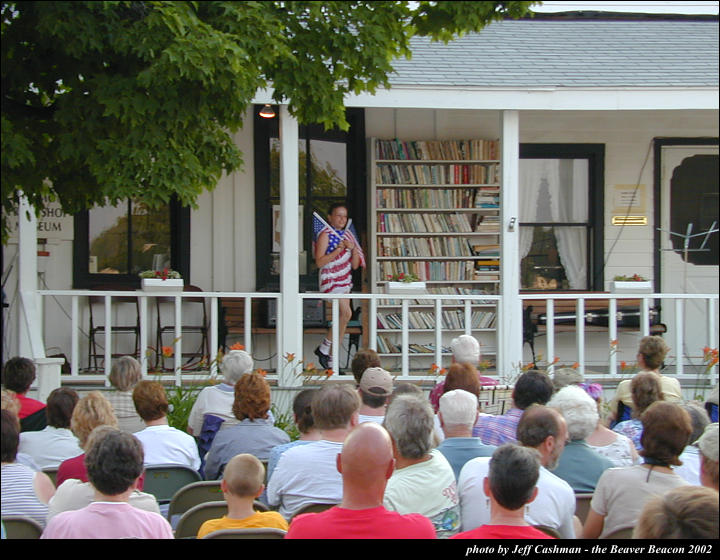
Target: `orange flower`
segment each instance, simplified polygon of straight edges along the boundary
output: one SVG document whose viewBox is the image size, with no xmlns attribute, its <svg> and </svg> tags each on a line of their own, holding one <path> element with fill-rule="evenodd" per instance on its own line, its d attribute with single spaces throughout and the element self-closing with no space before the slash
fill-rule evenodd
<svg viewBox="0 0 720 560">
<path fill-rule="evenodd" d="M 267 375 L 267 371 L 266 371 L 262 369 L 257 369 L 256 372 L 257 373 L 264 377 Z"/>
<path fill-rule="evenodd" d="M 553 362 L 551 363 L 556 364 L 560 361 L 560 358 L 556 356 L 553 361 Z"/>
<path fill-rule="evenodd" d="M 325 371 L 325 375 L 327 379 L 333 375 L 333 371 L 330 369 L 329 369 Z"/>
<path fill-rule="evenodd" d="M 441 368 L 438 373 L 438 375 L 445 375 L 447 373 L 447 369 L 445 368 Z"/>
<path fill-rule="evenodd" d="M 245 346 L 242 344 L 238 342 L 230 346 L 230 350 L 245 350 Z"/>
<path fill-rule="evenodd" d="M 315 363 L 311 362 L 307 364 L 306 365 L 305 370 L 307 371 L 311 371 L 316 369 L 314 364 Z"/>
<path fill-rule="evenodd" d="M 627 367 L 627 363 L 626 361 L 622 361 L 621 360 L 620 365 L 621 370 L 625 370 Z"/>
<path fill-rule="evenodd" d="M 618 343 L 618 339 L 615 339 L 610 341 L 610 346 L 613 348 L 617 347 Z"/>
<path fill-rule="evenodd" d="M 574 369 L 577 369 L 579 367 L 579 363 L 577 362 L 576 362 L 571 366 L 573 370 Z"/>
<path fill-rule="evenodd" d="M 167 358 L 172 357 L 174 352 L 173 347 L 169 346 L 163 346 L 161 350 L 162 350 L 162 353 L 163 357 Z"/>
<path fill-rule="evenodd" d="M 295 357 L 295 354 L 293 353 L 288 353 L 290 352 L 286 353 L 285 358 L 287 362 L 291 362 L 294 361 Z"/>
<path fill-rule="evenodd" d="M 430 371 L 434 373 L 435 372 L 439 369 L 439 366 L 435 363 L 433 363 L 430 367 Z"/>
</svg>

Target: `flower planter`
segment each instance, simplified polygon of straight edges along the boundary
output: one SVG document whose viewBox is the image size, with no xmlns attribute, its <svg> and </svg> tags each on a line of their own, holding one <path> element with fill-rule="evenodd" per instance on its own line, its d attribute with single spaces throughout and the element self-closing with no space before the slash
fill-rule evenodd
<svg viewBox="0 0 720 560">
<path fill-rule="evenodd" d="M 648 281 L 612 281 L 610 284 L 610 293 L 652 293 L 652 283 Z"/>
<path fill-rule="evenodd" d="M 184 284 L 182 279 L 173 279 L 151 278 L 141 278 L 141 284 L 143 291 L 166 292 L 180 292 L 183 290 Z"/>
<path fill-rule="evenodd" d="M 398 282 L 390 281 L 387 285 L 387 293 L 399 295 L 405 294 L 414 295 L 419 295 L 426 294 L 426 282 Z"/>
</svg>

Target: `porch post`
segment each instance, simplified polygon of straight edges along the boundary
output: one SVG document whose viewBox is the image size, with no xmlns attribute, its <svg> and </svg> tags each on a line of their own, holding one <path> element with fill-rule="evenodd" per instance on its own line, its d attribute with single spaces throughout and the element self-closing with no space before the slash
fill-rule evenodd
<svg viewBox="0 0 720 560">
<path fill-rule="evenodd" d="M 45 357 L 38 311 L 37 281 L 37 222 L 34 208 L 29 204 L 25 196 L 21 194 L 18 212 L 18 289 L 21 303 L 17 326 L 18 338 L 18 355 L 24 357 L 32 359 Z"/>
<path fill-rule="evenodd" d="M 519 254 L 519 112 L 512 110 L 504 110 L 500 116 L 502 176 L 501 201 L 501 231 L 500 235 L 501 267 L 501 295 L 498 337 L 498 347 L 497 366 L 499 375 L 509 375 L 522 361 L 523 340 L 522 321 L 522 304 L 519 298 L 519 273 L 520 269 Z"/>
<path fill-rule="evenodd" d="M 299 384 L 293 372 L 283 367 L 285 363 L 284 357 L 289 353 L 302 358 L 301 338 L 302 334 L 301 303 L 299 295 L 299 253 L 298 226 L 299 184 L 298 142 L 299 136 L 297 120 L 290 114 L 286 103 L 279 106 L 281 231 L 280 278 L 281 298 L 277 324 L 281 330 L 277 361 L 278 383 L 281 388 Z M 276 403 L 281 411 L 291 411 L 292 393 L 281 389 L 276 396 Z"/>
</svg>

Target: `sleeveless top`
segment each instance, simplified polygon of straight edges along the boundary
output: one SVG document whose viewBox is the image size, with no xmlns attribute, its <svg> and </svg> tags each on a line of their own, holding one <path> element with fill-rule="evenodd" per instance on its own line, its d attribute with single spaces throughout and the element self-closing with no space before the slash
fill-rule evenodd
<svg viewBox="0 0 720 560">
<path fill-rule="evenodd" d="M 17 463 L 2 464 L 1 487 L 1 496 L 0 507 L 3 516 L 8 515 L 21 515 L 29 517 L 45 528 L 48 506 L 40 501 L 36 496 L 33 483 L 37 473 L 24 465 Z"/>
<path fill-rule="evenodd" d="M 604 446 L 598 446 L 590 445 L 597 453 L 611 460 L 616 467 L 624 467 L 633 465 L 632 446 L 632 441 L 627 437 L 621 434 L 617 434 L 617 438 L 611 443 Z"/>
</svg>

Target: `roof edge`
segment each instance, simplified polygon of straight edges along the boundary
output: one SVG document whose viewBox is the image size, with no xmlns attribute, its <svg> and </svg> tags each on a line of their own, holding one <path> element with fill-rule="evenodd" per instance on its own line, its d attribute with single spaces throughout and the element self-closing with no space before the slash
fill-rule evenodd
<svg viewBox="0 0 720 560">
<path fill-rule="evenodd" d="M 714 14 L 685 14 L 663 13 L 619 12 L 589 11 L 569 11 L 567 12 L 535 12 L 517 19 L 526 20 L 566 20 L 570 21 L 583 20 L 645 21 L 647 20 L 674 21 L 719 21 L 719 16 Z M 504 18 L 507 20 L 514 18 Z"/>
</svg>

